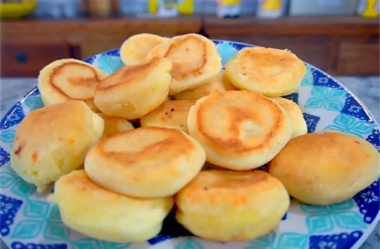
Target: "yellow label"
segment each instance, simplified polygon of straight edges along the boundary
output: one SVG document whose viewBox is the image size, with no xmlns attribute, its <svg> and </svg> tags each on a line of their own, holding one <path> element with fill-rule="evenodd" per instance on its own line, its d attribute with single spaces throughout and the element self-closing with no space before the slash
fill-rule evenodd
<svg viewBox="0 0 380 249">
<path fill-rule="evenodd" d="M 178 10 L 180 14 L 192 14 L 194 10 L 193 1 L 194 0 L 178 0 L 177 3 L 166 3 L 164 4 L 165 8 L 172 8 L 177 6 Z M 159 0 L 149 0 L 148 7 L 149 12 L 152 13 L 157 13 L 159 6 Z"/>
<path fill-rule="evenodd" d="M 265 10 L 280 10 L 281 8 L 281 0 L 266 0 L 264 3 L 262 8 Z"/>
<path fill-rule="evenodd" d="M 178 10 L 180 14 L 192 14 L 194 10 L 193 1 L 194 0 L 179 0 L 178 3 Z"/>
<path fill-rule="evenodd" d="M 158 9 L 158 1 L 156 0 L 149 0 L 148 7 L 149 12 L 152 13 L 157 13 Z"/>
<path fill-rule="evenodd" d="M 240 4 L 240 0 L 222 0 L 221 3 L 223 5 L 236 5 Z"/>
</svg>

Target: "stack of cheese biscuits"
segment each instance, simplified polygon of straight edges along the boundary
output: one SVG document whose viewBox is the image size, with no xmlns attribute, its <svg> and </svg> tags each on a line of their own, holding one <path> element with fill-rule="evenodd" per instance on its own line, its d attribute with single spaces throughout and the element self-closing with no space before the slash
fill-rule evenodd
<svg viewBox="0 0 380 249">
<path fill-rule="evenodd" d="M 51 183 L 55 182 L 55 192 L 48 198 L 59 206 L 63 222 L 68 226 L 86 235 L 103 240 L 122 243 L 148 240 L 160 232 L 164 219 L 175 205 L 177 221 L 194 234 L 203 238 L 221 241 L 242 241 L 255 239 L 275 229 L 290 206 L 290 195 L 302 202 L 317 205 L 328 205 L 349 199 L 377 179 L 379 155 L 376 149 L 366 141 L 355 136 L 338 132 L 307 134 L 307 127 L 300 108 L 296 103 L 281 97 L 297 91 L 306 72 L 305 64 L 289 51 L 258 47 L 243 48 L 222 70 L 221 59 L 213 42 L 200 35 L 193 34 L 178 36 L 170 39 L 148 34 L 140 34 L 132 37 L 124 42 L 120 50 L 121 57 L 126 66 L 110 75 L 91 65 L 74 59 L 64 59 L 51 63 L 40 72 L 38 85 L 45 107 L 31 112 L 18 127 L 13 147 L 11 166 L 25 181 L 36 185 L 40 193 Z M 268 164 L 268 172 L 255 169 Z"/>
</svg>

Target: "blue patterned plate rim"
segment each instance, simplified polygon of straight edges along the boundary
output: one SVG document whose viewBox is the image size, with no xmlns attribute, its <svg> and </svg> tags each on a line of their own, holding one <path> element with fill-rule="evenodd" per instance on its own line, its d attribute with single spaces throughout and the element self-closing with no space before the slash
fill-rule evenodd
<svg viewBox="0 0 380 249">
<path fill-rule="evenodd" d="M 308 241 L 304 242 L 301 247 L 306 248 L 307 242 L 309 242 L 310 249 L 318 248 L 323 249 L 331 248 L 342 249 L 350 249 L 348 248 L 356 249 L 360 247 L 365 241 L 378 223 L 380 219 L 380 213 L 378 209 L 374 209 L 376 214 L 371 223 L 369 223 L 367 227 L 361 231 L 355 231 L 355 229 L 350 229 L 346 227 L 347 231 L 339 232 L 339 234 L 333 233 L 320 232 L 316 234 L 310 231 L 308 234 L 297 234 L 307 236 Z M 350 97 L 352 97 L 354 101 L 361 109 L 364 113 L 358 114 L 362 119 L 366 118 L 367 124 L 373 125 L 372 138 L 378 134 L 378 123 L 373 117 L 373 116 L 367 107 L 347 88 L 332 77 L 321 70 L 305 62 L 312 70 L 317 72 L 320 74 L 319 78 L 326 77 L 328 78 L 326 82 L 331 81 L 336 86 L 325 86 L 321 88 L 329 88 L 337 90 L 335 94 L 341 90 L 343 90 L 347 93 L 345 101 Z M 39 95 L 37 87 L 35 87 L 25 95 L 23 99 L 16 103 L 6 114 L 0 121 L 0 134 L 11 126 L 20 123 L 18 122 L 14 124 L 12 120 L 12 116 L 16 113 L 18 108 L 21 108 L 22 103 L 29 98 L 34 95 Z M 264 237 L 254 241 L 250 241 L 248 246 L 243 248 L 247 249 L 260 248 L 272 248 L 281 249 L 287 247 L 282 243 L 282 234 L 278 234 L 279 239 L 280 241 L 276 241 L 276 245 L 274 245 L 274 235 L 271 233 Z M 209 242 L 203 240 L 199 238 L 191 239 L 193 237 L 182 237 L 183 242 L 179 243 L 174 249 L 188 249 L 192 248 L 201 249 L 209 248 L 200 244 L 200 241 L 206 244 L 211 244 L 210 248 L 217 248 L 219 249 L 219 246 L 215 247 L 215 242 Z M 245 47 L 251 47 L 255 45 L 243 43 L 230 41 L 220 40 L 213 40 L 216 45 L 224 43 L 227 43 L 237 51 Z M 111 50 L 105 52 L 86 59 L 85 61 L 91 64 L 96 60 L 98 56 L 102 56 L 119 57 L 119 48 Z M 165 235 L 160 235 L 155 238 L 149 241 L 150 244 L 163 242 L 172 238 L 175 240 L 176 236 L 169 238 L 165 238 Z M 380 182 L 379 179 L 375 182 L 365 190 L 359 192 L 374 190 L 371 188 L 376 188 Z M 346 241 L 342 244 L 334 244 L 333 239 L 334 236 L 335 240 L 342 239 L 338 236 L 342 236 Z M 13 242 L 11 246 L 14 248 L 24 248 L 22 243 L 18 242 Z M 267 247 L 262 244 L 264 240 L 268 240 L 270 238 L 272 244 Z M 28 247 L 24 247 L 26 248 L 40 248 L 37 244 L 28 244 Z M 378 141 L 371 142 L 377 146 L 378 150 L 380 150 L 380 146 Z M 322 216 L 333 216 L 332 212 L 326 214 L 322 214 Z M 158 248 L 167 248 L 168 244 L 163 243 L 162 247 Z M 78 241 L 71 242 L 71 246 L 76 245 Z M 311 85 L 312 89 L 316 87 L 313 80 L 313 84 Z M 313 207 L 309 210 L 313 215 Z M 221 243 L 216 242 L 216 243 L 221 246 L 225 243 L 219 244 Z M 9 126 L 7 123 L 9 120 L 11 123 Z M 0 152 L 4 151 L 0 146 Z M 287 242 L 292 243 L 295 241 L 284 241 Z M 46 248 L 57 248 L 48 246 Z M 102 244 L 102 246 L 107 248 L 107 246 Z M 308 216 L 309 218 L 314 216 L 316 215 Z M 43 244 L 41 248 L 45 248 L 44 245 Z M 4 164 L 1 162 L 0 167 Z M 332 209 L 329 205 L 327 208 Z M 354 238 L 356 234 L 356 237 L 361 236 L 358 238 Z M 4 197 L 6 198 L 6 196 L 0 197 L 0 199 Z M 358 207 L 361 213 L 362 210 Z M 283 220 L 286 219 L 286 214 Z M 130 245 L 125 245 L 125 248 Z M 320 116 L 323 118 L 324 114 Z M 377 193 L 372 192 L 373 195 Z M 310 208 L 304 207 L 308 210 Z M 339 113 L 343 115 L 343 112 Z M 378 198 L 378 192 L 376 198 Z M 2 227 L 3 225 L 2 221 L 1 223 Z M 366 139 L 368 140 L 370 136 Z M 288 237 L 291 239 L 293 237 Z M 356 204 L 359 206 L 359 203 Z M 360 117 L 354 116 L 358 118 Z M 0 204 L 4 204 L 1 202 Z M 362 213 L 363 215 L 366 213 Z M 31 110 L 27 111 L 30 112 Z"/>
</svg>

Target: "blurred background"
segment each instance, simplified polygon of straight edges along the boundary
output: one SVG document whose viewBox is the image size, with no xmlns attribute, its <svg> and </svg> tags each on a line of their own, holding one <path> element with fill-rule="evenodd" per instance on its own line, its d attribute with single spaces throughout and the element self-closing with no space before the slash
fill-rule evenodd
<svg viewBox="0 0 380 249">
<path fill-rule="evenodd" d="M 2 0 L 0 4 L 1 28 L 1 77 L 36 77 L 40 69 L 54 60 L 69 57 L 83 59 L 104 51 L 119 47 L 126 38 L 138 33 L 147 32 L 169 37 L 189 33 L 200 33 L 212 39 L 221 39 L 244 42 L 262 46 L 290 49 L 302 59 L 324 70 L 333 75 L 350 76 L 379 75 L 379 11 L 380 1 L 376 0 L 39 0 L 35 1 L 27 0 Z"/>
</svg>

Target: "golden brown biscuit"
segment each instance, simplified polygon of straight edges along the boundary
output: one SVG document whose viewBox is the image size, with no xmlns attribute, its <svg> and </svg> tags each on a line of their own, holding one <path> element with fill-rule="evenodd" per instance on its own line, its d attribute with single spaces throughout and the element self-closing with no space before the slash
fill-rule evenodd
<svg viewBox="0 0 380 249">
<path fill-rule="evenodd" d="M 173 100 L 171 101 L 166 101 L 159 107 L 152 112 L 144 116 L 140 119 L 142 127 L 150 127 L 148 126 L 160 127 L 175 128 L 187 133 L 188 133 L 187 124 L 187 119 L 190 108 L 195 104 L 195 101 L 189 100 Z"/>
<path fill-rule="evenodd" d="M 283 108 L 286 112 L 292 124 L 294 132 L 293 133 L 292 138 L 298 136 L 306 134 L 308 132 L 307 127 L 306 121 L 304 120 L 302 112 L 299 106 L 294 102 L 285 98 L 276 97 L 272 97 L 274 98 L 270 98 L 273 100 Z"/>
<path fill-rule="evenodd" d="M 43 191 L 48 184 L 56 180 L 61 176 L 66 174 L 82 165 L 84 161 L 85 154 L 89 148 L 99 140 L 102 135 L 104 127 L 104 122 L 102 118 L 90 110 L 90 109 L 84 102 L 71 100 L 63 103 L 42 108 L 29 113 L 18 126 L 11 156 L 11 166 L 24 180 L 37 186 L 39 192 Z"/>
<path fill-rule="evenodd" d="M 240 171 L 242 172 L 230 171 L 210 170 L 200 172 L 195 179 L 191 182 L 176 195 L 176 203 L 178 207 L 176 217 L 177 221 L 194 234 L 203 238 L 226 242 L 229 241 L 244 241 L 251 240 L 264 235 L 272 230 L 277 226 L 288 209 L 290 202 L 289 196 L 281 182 L 262 171 Z"/>
<path fill-rule="evenodd" d="M 225 76 L 224 70 L 222 70 L 217 76 L 211 79 L 211 80 L 197 88 L 190 90 L 184 91 L 174 96 L 176 100 L 197 100 L 208 95 L 212 92 L 216 91 L 220 91 L 237 90 L 237 88 L 231 84 L 227 78 Z"/>
<path fill-rule="evenodd" d="M 174 202 L 172 197 L 150 199 L 138 198 L 134 198 L 119 194 L 101 187 L 90 180 L 84 170 L 80 170 L 71 173 L 62 177 L 56 182 L 54 195 L 50 196 L 50 200 L 58 204 L 63 222 L 69 227 L 85 235 L 102 240 L 119 243 L 138 242 L 147 240 L 157 235 L 161 229 L 163 220 L 170 211 L 173 206 Z"/>
<path fill-rule="evenodd" d="M 225 92 L 213 92 L 208 96 L 201 99 L 191 108 L 188 117 L 188 126 L 189 134 L 197 140 L 206 151 L 207 161 L 213 164 L 226 168 L 236 170 L 242 170 L 253 169 L 261 166 L 273 159 L 289 140 L 293 132 L 291 125 L 283 109 L 273 101 L 255 92 L 243 91 L 227 91 Z"/>
<path fill-rule="evenodd" d="M 104 122 L 104 129 L 102 137 L 108 137 L 127 130 L 134 129 L 134 126 L 128 121 L 122 118 L 115 117 L 111 117 L 101 113 L 99 115 L 103 118 Z"/>
<path fill-rule="evenodd" d="M 192 138 L 186 134 L 176 129 L 152 127 L 143 127 L 141 128 L 127 131 L 101 140 L 88 154 L 85 160 L 85 169 L 87 173 L 92 180 L 100 185 L 119 193 L 137 197 L 160 197 L 171 196 L 178 192 L 185 185 L 194 178 L 196 174 L 200 171 L 205 161 L 205 153 L 201 146 Z"/>
<path fill-rule="evenodd" d="M 98 110 L 93 101 L 95 88 L 99 82 L 107 76 L 107 74 L 101 70 L 89 64 L 79 60 L 71 59 L 63 59 L 52 62 L 41 70 L 38 79 L 38 87 L 43 101 L 46 106 L 64 102 L 70 100 L 81 100 L 86 102 L 93 111 L 97 111 Z"/>
<path fill-rule="evenodd" d="M 368 186 L 378 178 L 379 172 L 379 154 L 375 148 L 368 142 L 356 136 L 339 132 L 324 132 L 320 133 L 312 133 L 293 138 L 280 153 L 274 158 L 269 167 L 269 173 L 280 180 L 284 184 L 290 195 L 302 202 L 315 205 L 328 205 L 341 202 L 351 198 L 357 193 Z"/>
<path fill-rule="evenodd" d="M 123 43 L 120 49 L 120 56 L 125 65 L 135 65 L 143 63 L 145 58 L 153 48 L 165 41 L 167 41 L 170 39 L 151 34 L 146 34 L 142 33 L 144 34 L 140 34 L 132 36 Z"/>
<path fill-rule="evenodd" d="M 306 66 L 298 57 L 289 51 L 277 49 L 258 47 L 249 47 L 239 51 L 234 58 L 229 61 L 226 65 L 226 75 L 232 84 L 241 89 L 255 91 L 267 96 L 282 96 L 287 95 L 296 91 L 300 85 L 302 80 L 306 73 Z"/>
<path fill-rule="evenodd" d="M 164 57 L 168 59 L 172 62 L 173 66 L 171 73 L 172 78 L 170 86 L 170 95 L 174 95 L 185 90 L 193 89 L 202 85 L 217 75 L 222 70 L 221 59 L 213 42 L 200 35 L 194 34 L 189 34 L 187 35 L 177 36 L 166 42 L 162 43 L 156 47 L 148 54 L 147 59 L 150 59 L 156 57 Z"/>
<path fill-rule="evenodd" d="M 99 83 L 95 91 L 94 100 L 97 107 L 104 113 L 109 116 L 120 117 L 132 120 L 137 119 L 157 108 L 160 104 L 164 102 L 168 94 L 171 77 L 169 73 L 173 64 L 167 59 L 163 58 L 154 58 L 145 64 L 125 67 L 112 74 Z"/>
</svg>

